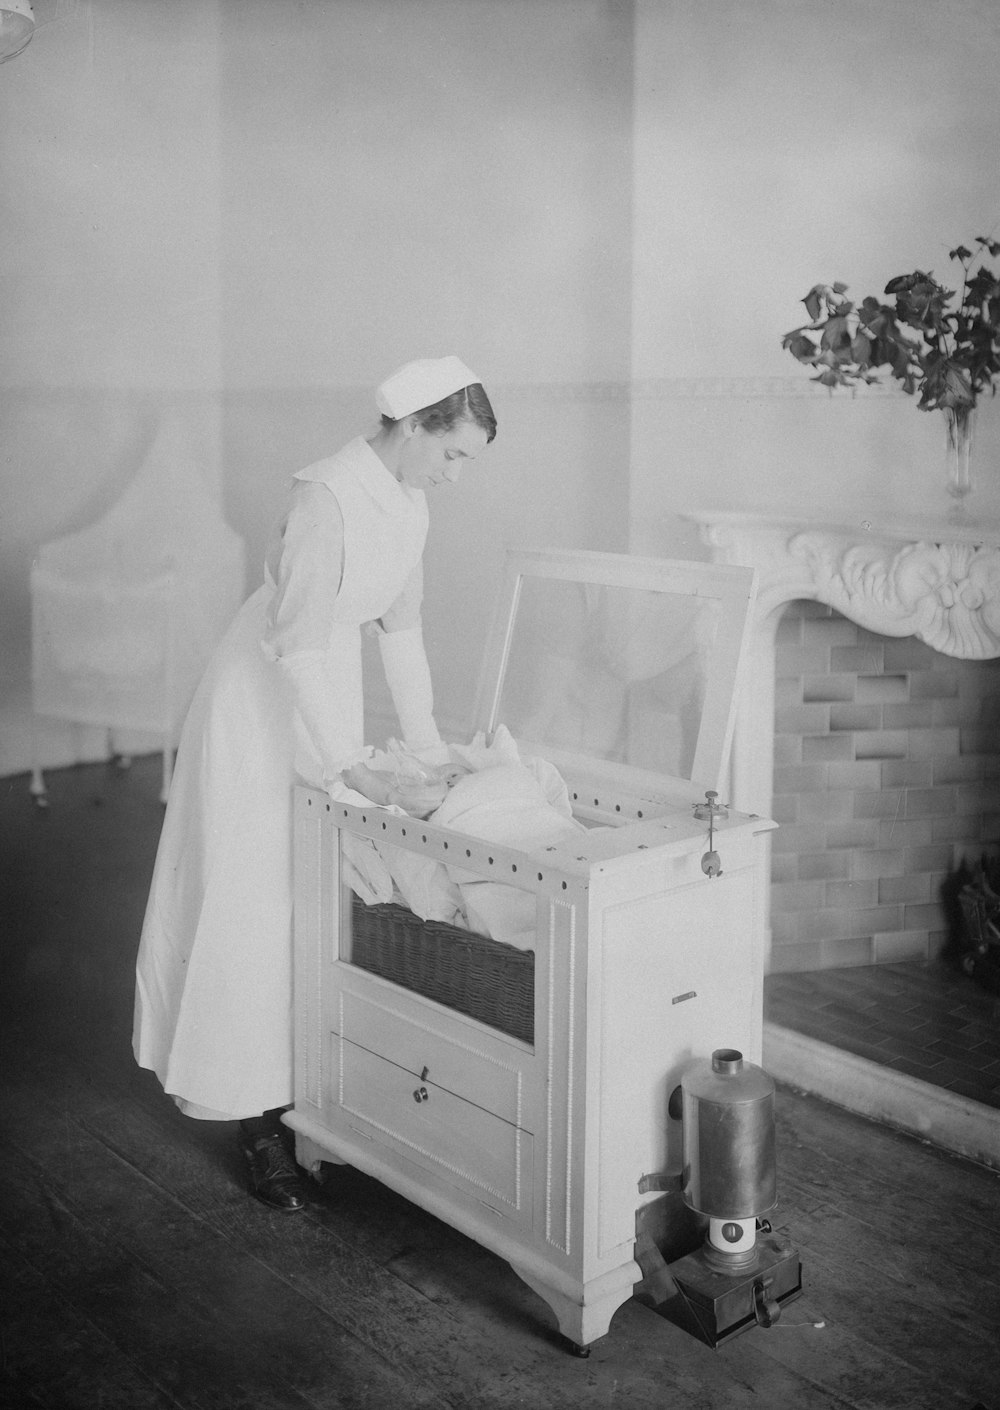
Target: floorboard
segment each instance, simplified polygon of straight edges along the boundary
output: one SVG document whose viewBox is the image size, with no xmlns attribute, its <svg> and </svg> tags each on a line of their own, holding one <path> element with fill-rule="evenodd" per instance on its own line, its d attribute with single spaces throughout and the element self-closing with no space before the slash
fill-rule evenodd
<svg viewBox="0 0 1000 1410">
<path fill-rule="evenodd" d="M 22 778 L 0 790 L 0 958 L 4 981 L 0 997 L 0 1288 L 4 1296 L 0 1405 L 26 1409 L 327 1410 L 344 1407 L 462 1410 L 590 1410 L 735 1410 L 750 1405 L 835 1410 L 1000 1410 L 997 1328 L 1000 1323 L 1000 1176 L 786 1088 L 778 1089 L 779 1204 L 771 1219 L 803 1256 L 804 1291 L 771 1330 L 754 1329 L 714 1351 L 637 1301 L 626 1303 L 586 1361 L 565 1352 L 548 1309 L 498 1258 L 357 1171 L 328 1166 L 305 1214 L 282 1217 L 248 1198 L 232 1131 L 226 1123 L 187 1122 L 132 1060 L 129 1041 L 133 959 L 160 821 L 158 758 L 122 774 L 97 765 L 51 773 L 49 811 L 33 809 Z"/>
</svg>

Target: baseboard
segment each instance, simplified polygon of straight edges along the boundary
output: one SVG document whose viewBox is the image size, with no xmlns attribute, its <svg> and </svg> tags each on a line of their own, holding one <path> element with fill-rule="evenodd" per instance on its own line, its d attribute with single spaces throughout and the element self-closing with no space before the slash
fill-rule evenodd
<svg viewBox="0 0 1000 1410">
<path fill-rule="evenodd" d="M 908 1132 L 932 1144 L 995 1169 L 1000 1169 L 1000 1110 L 979 1103 L 770 1022 L 764 1022 L 763 1066 L 775 1080 L 824 1098 L 851 1111 Z"/>
</svg>

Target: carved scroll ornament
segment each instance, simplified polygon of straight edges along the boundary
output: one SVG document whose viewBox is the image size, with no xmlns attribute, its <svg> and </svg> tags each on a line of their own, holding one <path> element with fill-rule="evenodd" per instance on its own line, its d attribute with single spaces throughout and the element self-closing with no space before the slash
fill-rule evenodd
<svg viewBox="0 0 1000 1410">
<path fill-rule="evenodd" d="M 1000 548 L 957 542 L 920 542 L 904 544 L 874 540 L 861 542 L 821 531 L 797 533 L 788 540 L 787 553 L 807 565 L 819 599 L 871 631 L 892 636 L 915 635 L 942 654 L 969 659 L 1000 657 Z"/>
</svg>

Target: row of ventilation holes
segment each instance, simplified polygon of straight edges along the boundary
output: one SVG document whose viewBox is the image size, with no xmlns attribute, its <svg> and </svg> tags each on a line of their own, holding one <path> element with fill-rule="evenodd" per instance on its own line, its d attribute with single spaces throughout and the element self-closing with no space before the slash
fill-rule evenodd
<svg viewBox="0 0 1000 1410">
<path fill-rule="evenodd" d="M 511 873 L 517 873 L 517 864 L 511 864 Z M 544 881 L 543 873 L 537 873 L 538 882 Z M 599 808 L 600 800 L 595 798 L 592 805 Z M 422 843 L 427 844 L 427 836 L 423 833 L 421 837 Z M 448 850 L 449 846 L 448 841 L 442 843 L 444 850 Z M 620 813 L 621 809 L 620 804 L 615 804 L 615 811 Z M 637 813 L 637 819 L 642 819 L 643 814 L 640 809 Z M 471 850 L 466 848 L 466 856 L 471 859 Z M 574 801 L 579 801 L 579 795 L 574 792 L 573 797 Z M 493 865 L 495 860 L 488 856 L 488 864 Z M 326 812 L 331 812 L 331 805 L 326 803 Z M 401 828 L 401 835 L 406 837 L 406 828 Z M 562 890 L 567 890 L 567 883 L 562 881 Z M 387 824 L 383 821 L 381 825 L 383 830 L 387 830 Z M 367 815 L 362 814 L 362 821 L 367 823 Z M 348 815 L 345 811 L 343 815 L 345 819 Z M 310 799 L 309 806 L 313 806 Z"/>
</svg>

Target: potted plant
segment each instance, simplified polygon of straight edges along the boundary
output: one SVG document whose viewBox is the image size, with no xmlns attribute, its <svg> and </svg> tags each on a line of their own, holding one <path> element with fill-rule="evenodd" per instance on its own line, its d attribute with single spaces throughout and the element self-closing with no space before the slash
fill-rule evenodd
<svg viewBox="0 0 1000 1410">
<path fill-rule="evenodd" d="M 975 252 L 960 244 L 948 256 L 962 266 L 961 290 L 949 290 L 921 269 L 890 279 L 883 292 L 894 297 L 890 304 L 868 295 L 859 305 L 847 298 L 847 284 L 815 285 L 803 300 L 811 321 L 783 335 L 782 346 L 801 362 L 816 369 L 814 380 L 830 388 L 880 382 L 880 370 L 886 368 L 907 394 L 918 394 L 919 409 L 943 411 L 947 426 L 949 458 L 948 490 L 959 499 L 971 489 L 969 462 L 974 413 L 979 396 L 988 389 L 994 395 L 1000 375 L 1000 279 L 985 262 L 986 251 L 993 259 L 1000 255 L 1000 242 L 980 235 Z"/>
</svg>

